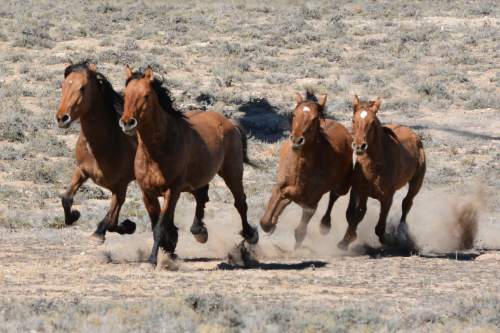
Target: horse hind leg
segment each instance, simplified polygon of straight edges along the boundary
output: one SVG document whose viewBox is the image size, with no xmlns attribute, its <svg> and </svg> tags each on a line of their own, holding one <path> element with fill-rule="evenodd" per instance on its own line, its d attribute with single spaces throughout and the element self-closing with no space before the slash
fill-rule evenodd
<svg viewBox="0 0 500 333">
<path fill-rule="evenodd" d="M 326 235 L 330 232 L 331 226 L 331 212 L 334 204 L 339 197 L 333 189 L 329 194 L 329 200 L 327 208 L 324 215 L 321 220 L 320 225 L 320 232 L 322 235 Z"/>
<path fill-rule="evenodd" d="M 103 219 L 97 226 L 96 231 L 91 235 L 99 242 L 104 242 L 105 238 L 106 231 L 115 232 L 122 234 L 133 234 L 136 228 L 136 224 L 128 219 L 124 221 L 118 225 L 118 220 L 120 211 L 123 204 L 125 200 L 126 194 L 126 186 L 125 188 L 113 193 L 110 207 L 106 215 Z"/>
<path fill-rule="evenodd" d="M 190 231 L 199 243 L 206 243 L 208 238 L 208 232 L 206 227 L 203 221 L 204 215 L 205 204 L 209 201 L 208 191 L 209 185 L 203 187 L 191 193 L 194 195 L 196 202 L 196 208 L 195 215 L 191 228 L 190 226 Z"/>
<path fill-rule="evenodd" d="M 88 178 L 82 171 L 78 166 L 74 171 L 71 179 L 71 183 L 67 190 L 61 197 L 61 202 L 64 210 L 65 220 L 65 225 L 71 225 L 78 220 L 80 216 L 80 212 L 77 210 L 72 210 L 73 198 L 75 194 L 82 185 Z"/>
<path fill-rule="evenodd" d="M 425 172 L 419 172 L 410 180 L 407 194 L 402 202 L 402 214 L 401 218 L 400 223 L 406 223 L 406 219 L 407 215 L 413 204 L 413 200 L 420 190 L 423 182 Z"/>
<path fill-rule="evenodd" d="M 234 198 L 234 205 L 240 215 L 242 223 L 242 229 L 241 234 L 243 238 L 251 244 L 255 244 L 258 242 L 259 238 L 257 229 L 249 224 L 247 218 L 247 213 L 248 207 L 246 201 L 246 196 L 244 192 L 242 180 L 243 172 L 243 165 L 241 161 L 239 168 L 236 163 L 225 163 L 225 165 L 219 174 L 223 179 L 230 190 Z"/>
<path fill-rule="evenodd" d="M 411 244 L 408 246 L 414 247 L 413 241 L 409 235 L 408 228 L 406 221 L 407 216 L 413 204 L 413 200 L 420 190 L 423 182 L 425 172 L 425 168 L 423 168 L 423 171 L 421 171 L 417 174 L 410 180 L 407 194 L 402 202 L 402 213 L 400 222 L 398 226 L 397 233 L 397 237 L 399 241 L 406 244 Z"/>
</svg>

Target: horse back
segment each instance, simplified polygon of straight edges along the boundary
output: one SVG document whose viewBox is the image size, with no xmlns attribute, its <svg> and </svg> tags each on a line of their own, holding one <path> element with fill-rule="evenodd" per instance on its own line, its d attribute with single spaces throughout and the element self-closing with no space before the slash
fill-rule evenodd
<svg viewBox="0 0 500 333">
<path fill-rule="evenodd" d="M 401 179 L 401 184 L 398 184 L 397 188 L 401 187 L 420 169 L 425 167 L 425 156 L 422 142 L 419 136 L 409 128 L 404 126 L 391 124 L 385 126 L 384 130 L 389 134 L 390 139 L 393 144 L 387 147 L 391 147 L 390 152 L 393 157 L 392 161 L 397 161 L 398 165 L 399 173 L 402 174 Z"/>
<path fill-rule="evenodd" d="M 404 126 L 391 124 L 385 126 L 386 133 L 390 135 L 399 146 L 407 152 L 414 158 L 418 160 L 420 159 L 420 150 L 423 146 L 419 136 L 415 133 L 409 128 Z"/>
<path fill-rule="evenodd" d="M 338 122 L 334 120 L 330 119 L 326 119 L 324 125 L 322 126 L 323 132 L 331 146 L 338 152 L 342 154 L 347 154 L 349 158 L 351 158 L 352 152 L 351 144 L 352 140 L 352 137 L 347 128 Z"/>
</svg>

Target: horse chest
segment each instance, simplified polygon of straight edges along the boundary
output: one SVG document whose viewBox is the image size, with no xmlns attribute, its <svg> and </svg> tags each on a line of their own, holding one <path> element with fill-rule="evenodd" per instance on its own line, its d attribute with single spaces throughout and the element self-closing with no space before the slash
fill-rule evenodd
<svg viewBox="0 0 500 333">
<path fill-rule="evenodd" d="M 158 164 L 156 163 L 147 163 L 146 167 L 138 166 L 136 164 L 136 178 L 142 188 L 157 189 L 165 186 L 167 182 Z"/>
<path fill-rule="evenodd" d="M 298 163 L 286 171 L 288 171 L 285 177 L 285 181 L 283 182 L 284 194 L 289 198 L 298 203 L 305 203 L 316 202 L 328 189 L 328 178 L 322 170 L 318 170 L 318 168 L 312 168 L 302 161 Z"/>
</svg>

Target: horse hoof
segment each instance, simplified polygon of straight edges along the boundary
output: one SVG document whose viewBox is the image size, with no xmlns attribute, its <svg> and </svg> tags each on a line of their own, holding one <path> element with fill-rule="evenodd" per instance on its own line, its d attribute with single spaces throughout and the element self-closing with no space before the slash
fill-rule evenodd
<svg viewBox="0 0 500 333">
<path fill-rule="evenodd" d="M 205 226 L 193 225 L 192 225 L 190 229 L 191 232 L 195 238 L 197 242 L 202 243 L 202 244 L 207 242 L 208 238 L 208 232 Z"/>
<path fill-rule="evenodd" d="M 347 251 L 349 246 L 349 242 L 345 240 L 343 240 L 339 242 L 337 246 L 339 250 Z"/>
<path fill-rule="evenodd" d="M 103 244 L 105 240 L 105 236 L 103 234 L 99 234 L 95 232 L 94 233 L 90 235 L 90 240 L 97 245 L 99 245 Z"/>
<path fill-rule="evenodd" d="M 248 243 L 252 245 L 253 245 L 257 244 L 259 240 L 259 236 L 257 228 L 251 227 L 251 232 L 243 235 L 243 236 Z"/>
<path fill-rule="evenodd" d="M 151 255 L 148 259 L 148 263 L 150 264 L 154 267 L 158 266 L 157 265 L 157 258 L 155 256 Z"/>
<path fill-rule="evenodd" d="M 320 224 L 320 234 L 322 235 L 326 235 L 330 232 L 331 226 L 330 221 L 326 222 L 325 222 L 322 220 Z"/>
<path fill-rule="evenodd" d="M 208 238 L 208 233 L 200 233 L 198 234 L 194 234 L 193 236 L 195 237 L 196 241 L 203 244 L 207 242 Z"/>
<path fill-rule="evenodd" d="M 68 226 L 69 226 L 75 223 L 80 217 L 80 212 L 77 210 L 72 210 L 70 213 L 70 214 L 69 218 L 65 220 L 65 224 Z"/>
<path fill-rule="evenodd" d="M 127 219 L 126 218 L 118 227 L 118 233 L 121 234 L 133 234 L 136 230 L 136 224 L 133 222 Z"/>
</svg>

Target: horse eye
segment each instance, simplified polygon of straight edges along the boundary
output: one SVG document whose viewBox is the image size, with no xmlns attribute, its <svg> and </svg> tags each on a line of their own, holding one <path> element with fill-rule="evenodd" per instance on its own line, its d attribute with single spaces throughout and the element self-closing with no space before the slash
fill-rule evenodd
<svg viewBox="0 0 500 333">
<path fill-rule="evenodd" d="M 83 92 L 84 91 L 84 87 L 83 85 L 80 89 L 80 92 Z"/>
</svg>

